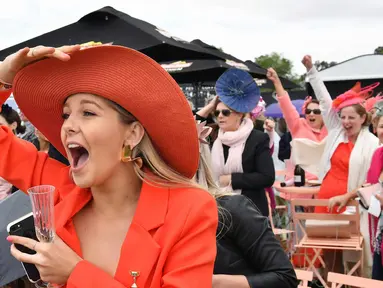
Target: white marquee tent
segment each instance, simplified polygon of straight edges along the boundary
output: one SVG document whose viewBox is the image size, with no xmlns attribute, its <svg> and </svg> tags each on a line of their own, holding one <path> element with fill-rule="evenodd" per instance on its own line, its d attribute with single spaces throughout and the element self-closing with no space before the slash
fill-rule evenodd
<svg viewBox="0 0 383 288">
<path fill-rule="evenodd" d="M 344 92 L 349 89 L 358 81 L 362 81 L 362 86 L 369 85 L 375 82 L 381 82 L 381 85 L 374 91 L 378 92 L 383 90 L 383 55 L 379 54 L 369 54 L 367 55 L 363 55 L 347 60 L 329 68 L 320 71 L 319 74 L 324 82 L 331 95 L 336 96 Z M 312 94 L 312 89 L 308 83 L 309 94 Z"/>
</svg>

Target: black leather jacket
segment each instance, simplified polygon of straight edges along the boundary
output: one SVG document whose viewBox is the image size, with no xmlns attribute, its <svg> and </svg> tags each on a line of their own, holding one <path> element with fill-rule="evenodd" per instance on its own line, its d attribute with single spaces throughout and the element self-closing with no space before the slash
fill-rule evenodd
<svg viewBox="0 0 383 288">
<path fill-rule="evenodd" d="M 257 207 L 246 197 L 242 195 L 235 195 L 231 196 L 225 196 L 218 199 L 218 203 L 220 207 L 220 219 L 217 234 L 217 255 L 213 274 L 245 275 L 251 288 L 297 288 L 298 282 L 293 267 L 278 241 L 271 230 L 268 219 L 262 215 Z"/>
</svg>

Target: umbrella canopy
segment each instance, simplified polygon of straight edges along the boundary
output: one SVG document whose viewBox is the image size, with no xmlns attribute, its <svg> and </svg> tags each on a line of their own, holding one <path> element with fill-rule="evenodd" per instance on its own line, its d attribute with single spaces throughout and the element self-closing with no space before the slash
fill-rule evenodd
<svg viewBox="0 0 383 288">
<path fill-rule="evenodd" d="M 224 52 L 217 48 L 202 41 L 198 39 L 191 41 L 191 43 L 195 44 L 209 51 L 209 53 L 226 60 L 226 62 L 236 63 L 244 65 L 249 68 L 248 72 L 254 76 L 257 83 L 260 88 L 274 89 L 273 83 L 266 78 L 267 71 L 268 70 L 249 60 L 245 61 L 245 62 L 231 55 Z M 282 83 L 285 89 L 291 89 L 300 88 L 299 86 L 286 78 L 280 77 Z M 238 68 L 240 67 L 235 67 Z"/>
<path fill-rule="evenodd" d="M 274 103 L 266 107 L 265 117 L 279 118 L 283 118 L 283 114 L 280 107 L 278 103 Z M 304 105 L 305 100 L 299 99 L 297 100 L 292 100 L 292 102 L 295 107 L 300 115 L 301 116 L 303 116 L 302 109 L 303 103 Z"/>
<path fill-rule="evenodd" d="M 201 47 L 178 38 L 159 28 L 147 22 L 134 18 L 111 7 L 105 7 L 83 17 L 77 22 L 37 37 L 0 51 L 0 60 L 24 47 L 33 47 L 38 45 L 42 45 L 58 47 L 64 45 L 80 44 L 92 41 L 106 43 L 113 42 L 114 45 L 120 45 L 132 48 L 140 51 L 157 61 L 173 61 L 181 59 L 224 59 L 210 53 Z"/>
<path fill-rule="evenodd" d="M 255 65 L 250 66 L 241 60 L 231 55 L 226 53 L 221 50 L 202 41 L 198 39 L 194 39 L 196 40 L 191 41 L 191 43 L 197 45 L 202 48 L 208 51 L 213 55 L 222 59 L 224 59 L 225 63 L 236 68 L 242 69 L 244 69 L 240 67 L 247 67 L 244 70 L 248 71 L 251 74 L 259 78 L 259 79 L 266 78 L 266 70 L 259 66 Z"/>
<path fill-rule="evenodd" d="M 180 84 L 191 83 L 201 83 L 214 82 L 228 69 L 232 68 L 236 68 L 241 69 L 249 73 L 254 77 L 263 77 L 263 75 L 251 70 L 245 64 L 232 61 L 228 60 L 224 61 L 220 60 L 187 60 L 189 61 L 166 62 L 161 62 L 161 66 Z"/>
</svg>

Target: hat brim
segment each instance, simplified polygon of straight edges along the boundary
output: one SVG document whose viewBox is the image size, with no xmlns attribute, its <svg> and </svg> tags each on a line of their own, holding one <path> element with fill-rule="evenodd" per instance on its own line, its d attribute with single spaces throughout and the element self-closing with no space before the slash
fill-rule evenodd
<svg viewBox="0 0 383 288">
<path fill-rule="evenodd" d="M 79 51 L 71 55 L 71 60 L 65 62 L 50 58 L 36 62 L 22 69 L 16 76 L 14 83 L 14 97 L 21 110 L 36 128 L 42 132 L 48 139 L 62 154 L 66 155 L 60 136 L 61 127 L 63 123 L 62 116 L 62 108 L 67 97 L 79 93 L 87 93 L 97 95 L 110 100 L 120 105 L 133 115 L 144 127 L 161 157 L 175 171 L 189 178 L 193 178 L 198 166 L 198 138 L 196 128 L 191 109 L 179 86 L 167 72 L 155 61 L 141 53 L 125 47 L 115 46 L 100 46 Z"/>
</svg>

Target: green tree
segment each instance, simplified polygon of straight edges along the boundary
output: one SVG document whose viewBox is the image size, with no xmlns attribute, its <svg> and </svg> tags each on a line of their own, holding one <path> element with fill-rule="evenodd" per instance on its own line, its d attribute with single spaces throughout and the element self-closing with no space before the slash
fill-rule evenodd
<svg viewBox="0 0 383 288">
<path fill-rule="evenodd" d="M 320 71 L 324 69 L 330 68 L 331 67 L 337 65 L 337 62 L 331 61 L 332 62 L 320 61 L 316 61 L 314 64 L 317 70 Z"/>
<path fill-rule="evenodd" d="M 383 54 L 383 46 L 381 46 L 377 47 L 374 51 L 374 54 Z"/>
<path fill-rule="evenodd" d="M 267 68 L 271 67 L 277 72 L 280 77 L 284 77 L 301 86 L 304 85 L 304 77 L 293 73 L 293 62 L 282 55 L 284 54 L 273 52 L 272 53 L 259 56 L 259 57 L 255 58 L 255 62 L 262 67 L 267 69 Z"/>
<path fill-rule="evenodd" d="M 281 54 L 276 52 L 272 52 L 271 54 L 262 55 L 256 58 L 255 57 L 255 62 L 262 67 L 267 68 L 271 67 L 277 72 L 279 76 L 287 78 L 290 78 L 292 75 L 293 64 L 292 61 L 286 58 Z"/>
</svg>

